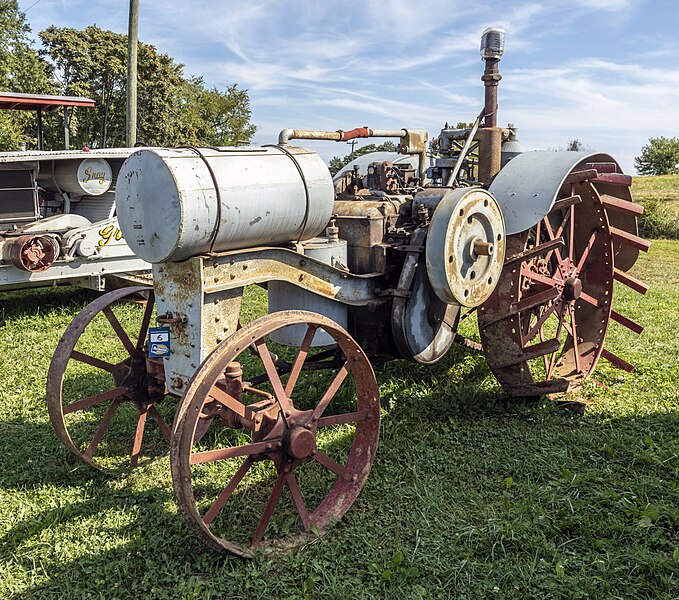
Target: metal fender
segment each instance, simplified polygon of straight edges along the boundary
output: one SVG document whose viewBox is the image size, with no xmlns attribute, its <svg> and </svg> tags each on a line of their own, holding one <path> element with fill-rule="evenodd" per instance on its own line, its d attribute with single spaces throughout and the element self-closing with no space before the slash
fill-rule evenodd
<svg viewBox="0 0 679 600">
<path fill-rule="evenodd" d="M 503 211 L 507 235 L 517 234 L 532 227 L 550 212 L 556 200 L 571 195 L 569 183 L 574 180 L 572 174 L 580 172 L 594 187 L 600 196 L 609 196 L 631 202 L 631 177 L 624 175 L 617 161 L 608 154 L 593 152 L 553 151 L 534 151 L 521 154 L 512 159 L 496 176 L 489 188 Z M 625 210 L 606 210 L 607 216 L 612 227 L 634 236 L 638 235 L 636 213 Z M 637 260 L 639 249 L 614 238 L 613 245 L 616 269 L 627 271 Z M 595 173 L 595 165 L 604 165 L 608 167 Z"/>
</svg>

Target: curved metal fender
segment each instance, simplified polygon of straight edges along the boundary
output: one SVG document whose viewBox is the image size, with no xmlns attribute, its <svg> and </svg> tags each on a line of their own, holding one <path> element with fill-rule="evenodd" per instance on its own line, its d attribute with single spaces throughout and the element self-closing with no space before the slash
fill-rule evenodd
<svg viewBox="0 0 679 600">
<path fill-rule="evenodd" d="M 549 213 L 560 192 L 565 179 L 571 172 L 585 169 L 585 163 L 615 163 L 617 173 L 623 172 L 616 160 L 608 154 L 595 152 L 551 151 L 532 151 L 516 156 L 501 170 L 490 185 L 489 190 L 495 197 L 504 214 L 507 235 L 519 233 L 533 226 Z M 606 211 L 610 225 L 634 235 L 638 235 L 637 219 L 634 215 L 616 211 Z M 615 243 L 614 248 L 616 268 L 626 271 L 635 263 L 638 256 L 638 249 Z M 599 194 L 611 193 L 625 200 L 632 201 L 630 190 L 628 186 L 593 182 Z"/>
</svg>

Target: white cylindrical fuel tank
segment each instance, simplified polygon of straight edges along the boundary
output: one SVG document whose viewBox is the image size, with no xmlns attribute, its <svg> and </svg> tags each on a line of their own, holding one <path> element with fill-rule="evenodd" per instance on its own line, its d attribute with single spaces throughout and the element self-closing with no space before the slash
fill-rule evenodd
<svg viewBox="0 0 679 600">
<path fill-rule="evenodd" d="M 279 244 L 308 239 L 320 233 L 327 224 L 332 213 L 334 196 L 332 180 L 325 162 L 314 152 L 300 147 L 266 147 L 143 149 L 131 155 L 122 166 L 116 186 L 116 210 L 123 236 L 134 253 L 148 262 L 180 261 L 203 253 Z"/>
<path fill-rule="evenodd" d="M 113 172 L 109 162 L 101 158 L 92 157 L 78 160 L 60 160 L 54 161 L 53 172 L 44 166 L 38 176 L 38 181 L 40 185 L 51 191 L 61 190 L 75 196 L 99 196 L 105 193 L 110 189 L 113 179 Z"/>
<path fill-rule="evenodd" d="M 347 305 L 315 294 L 288 283 L 277 281 L 270 281 L 267 286 L 268 290 L 268 304 L 270 313 L 286 310 L 304 310 L 314 312 L 330 318 L 342 327 L 347 329 Z M 332 240 L 325 238 L 315 238 L 303 243 L 304 255 L 337 268 L 345 268 L 347 263 L 347 241 L 342 239 Z M 304 325 L 292 325 L 272 332 L 269 337 L 277 343 L 294 346 L 300 346 L 308 328 Z M 318 330 L 312 341 L 312 346 L 324 346 L 336 343 L 331 336 L 322 330 Z"/>
</svg>

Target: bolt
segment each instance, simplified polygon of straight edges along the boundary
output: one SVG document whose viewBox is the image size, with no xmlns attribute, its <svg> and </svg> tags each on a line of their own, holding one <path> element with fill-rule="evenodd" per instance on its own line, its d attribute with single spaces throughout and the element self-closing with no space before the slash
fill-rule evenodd
<svg viewBox="0 0 679 600">
<path fill-rule="evenodd" d="M 306 423 L 304 426 L 305 428 L 309 430 L 311 429 L 311 425 L 310 423 Z"/>
<path fill-rule="evenodd" d="M 352 474 L 351 481 L 354 483 L 356 483 L 358 479 L 357 475 L 355 473 L 353 476 Z"/>
</svg>

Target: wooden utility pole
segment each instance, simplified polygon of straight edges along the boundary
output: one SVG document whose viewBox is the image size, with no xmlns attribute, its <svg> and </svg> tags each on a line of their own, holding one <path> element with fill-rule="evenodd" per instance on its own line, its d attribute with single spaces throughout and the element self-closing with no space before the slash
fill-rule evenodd
<svg viewBox="0 0 679 600">
<path fill-rule="evenodd" d="M 134 147 L 137 137 L 137 65 L 138 31 L 139 0 L 130 0 L 128 35 L 127 87 L 126 135 L 126 142 L 128 147 Z"/>
</svg>

